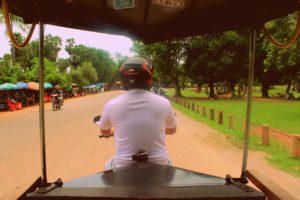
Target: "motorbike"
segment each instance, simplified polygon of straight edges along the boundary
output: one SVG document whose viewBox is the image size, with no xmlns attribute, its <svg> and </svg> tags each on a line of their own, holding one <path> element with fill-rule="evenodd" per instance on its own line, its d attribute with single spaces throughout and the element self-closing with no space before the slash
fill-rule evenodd
<svg viewBox="0 0 300 200">
<path fill-rule="evenodd" d="M 63 183 L 60 179 L 52 183 L 48 182 L 47 176 L 44 107 L 44 97 L 43 84 L 39 87 L 40 93 L 40 111 L 39 109 L 41 148 L 41 175 L 18 199 L 206 199 L 242 199 L 297 199 L 295 198 L 286 198 L 289 194 L 276 185 L 266 177 L 247 169 L 248 149 L 248 144 L 250 133 L 253 79 L 255 50 L 256 30 L 263 26 L 268 38 L 278 46 L 289 47 L 299 35 L 300 21 L 298 17 L 297 30 L 285 44 L 276 42 L 264 25 L 268 21 L 284 16 L 300 9 L 299 0 L 266 0 L 262 1 L 256 0 L 247 0 L 243 1 L 233 0 L 213 0 L 207 1 L 185 0 L 163 0 L 157 1 L 141 0 L 137 1 L 133 0 L 91 0 L 87 1 L 79 0 L 46 0 L 42 1 L 36 0 L 19 0 L 13 1 L 3 0 L 0 2 L 7 32 L 14 46 L 18 48 L 24 47 L 29 41 L 36 24 L 39 23 L 39 73 L 39 82 L 44 83 L 44 32 L 45 24 L 98 32 L 122 35 L 137 39 L 149 44 L 165 40 L 202 34 L 216 33 L 229 30 L 239 30 L 246 28 L 250 30 L 249 53 L 248 82 L 247 108 L 241 176 L 233 179 L 229 174 L 224 177 L 218 177 L 173 166 L 165 166 L 152 164 L 148 162 L 138 162 L 131 166 L 100 172 L 68 181 Z M 11 28 L 10 13 L 22 18 L 27 23 L 32 23 L 28 36 L 22 44 L 17 43 Z M 261 192 L 246 185 L 249 178 L 261 191 Z M 172 79 L 171 74 L 168 78 Z"/>
<path fill-rule="evenodd" d="M 167 98 L 166 91 L 164 88 L 160 87 L 153 87 L 151 90 L 153 93 L 163 97 Z"/>
<path fill-rule="evenodd" d="M 57 94 L 52 94 L 51 97 L 52 107 L 53 111 L 58 110 L 60 110 L 62 105 L 62 100 L 58 97 L 61 97 Z"/>
</svg>

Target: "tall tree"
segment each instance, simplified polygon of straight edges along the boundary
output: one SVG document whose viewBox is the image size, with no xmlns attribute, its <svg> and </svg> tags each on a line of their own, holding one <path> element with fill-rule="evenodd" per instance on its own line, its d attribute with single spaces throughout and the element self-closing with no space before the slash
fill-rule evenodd
<svg viewBox="0 0 300 200">
<path fill-rule="evenodd" d="M 262 43 L 262 48 L 265 52 L 265 59 L 263 60 L 264 68 L 264 73 L 269 73 L 271 72 L 276 73 L 278 79 L 273 82 L 267 82 L 267 80 L 263 80 L 262 85 L 264 98 L 269 96 L 267 92 L 268 86 L 275 82 L 276 83 L 287 83 L 286 93 L 289 93 L 291 88 L 292 82 L 297 79 L 300 71 L 300 55 L 299 57 L 300 49 L 300 45 L 299 41 L 287 49 L 281 49 L 275 46 L 266 39 Z M 267 28 L 271 31 L 275 38 L 282 42 L 289 38 L 292 32 L 294 31 L 296 23 L 296 14 L 291 14 L 289 15 L 272 21 L 267 24 Z M 264 34 L 260 36 L 264 39 Z M 274 77 L 274 74 L 271 75 Z"/>
<path fill-rule="evenodd" d="M 141 42 L 135 40 L 131 51 L 136 53 L 150 58 L 154 66 L 154 70 L 157 74 L 156 75 L 158 79 L 162 79 L 169 80 L 174 84 L 175 90 L 175 96 L 181 96 L 181 89 L 180 78 L 184 75 L 184 71 L 182 67 L 182 63 L 184 62 L 185 57 L 184 51 L 185 51 L 184 47 L 186 40 L 184 39 L 179 39 L 175 40 L 168 40 L 161 42 L 149 45 L 145 45 Z"/>
<path fill-rule="evenodd" d="M 97 79 L 97 74 L 96 70 L 92 65 L 90 62 L 84 62 L 75 69 L 71 71 L 70 75 L 73 83 L 75 83 L 82 86 L 85 86 L 95 82 Z"/>
<path fill-rule="evenodd" d="M 230 84 L 226 92 L 234 92 L 234 87 L 239 80 L 243 77 L 243 72 L 245 71 L 245 67 L 247 51 L 247 44 L 243 32 L 228 31 L 223 33 L 213 34 L 209 34 L 188 38 L 189 41 L 186 45 L 186 60 L 184 67 L 188 76 L 199 85 L 207 82 L 210 88 L 209 93 L 210 98 L 215 98 L 214 84 L 221 81 Z"/>
<path fill-rule="evenodd" d="M 33 40 L 35 41 L 30 42 L 27 46 L 21 49 L 17 49 L 15 50 L 15 54 L 16 62 L 20 64 L 22 67 L 30 69 L 32 68 L 32 59 L 39 56 L 39 41 L 37 40 Z M 61 49 L 62 43 L 62 42 L 61 38 L 57 36 L 47 35 L 45 36 L 44 51 L 44 55 L 48 60 L 52 62 L 56 62 L 58 59 L 58 54 Z M 20 33 L 16 33 L 16 39 L 20 41 L 24 39 L 21 35 Z"/>
<path fill-rule="evenodd" d="M 18 64 L 12 65 L 11 60 L 11 55 L 6 53 L 2 59 L 0 59 L 0 83 L 8 82 L 11 83 L 15 83 L 18 81 L 25 81 L 26 77 L 25 73 Z"/>
<path fill-rule="evenodd" d="M 111 57 L 111 55 L 106 51 L 105 50 L 88 47 L 84 45 L 75 45 L 75 41 L 72 39 L 68 39 L 70 40 L 67 40 L 68 45 L 67 43 L 66 49 L 70 56 L 70 62 L 71 64 L 75 69 L 84 62 L 90 62 L 96 70 L 98 75 L 98 81 L 101 82 L 111 82 L 114 76 L 114 74 L 116 70 L 116 64 Z"/>
<path fill-rule="evenodd" d="M 66 73 L 59 73 L 59 69 L 57 65 L 53 62 L 46 58 L 44 59 L 45 71 L 45 82 L 49 82 L 54 85 L 60 85 L 64 87 L 64 86 L 68 84 L 68 80 L 67 75 Z M 30 80 L 38 82 L 39 80 L 39 61 L 37 57 L 35 57 L 32 61 L 32 70 L 30 70 L 29 75 Z"/>
</svg>

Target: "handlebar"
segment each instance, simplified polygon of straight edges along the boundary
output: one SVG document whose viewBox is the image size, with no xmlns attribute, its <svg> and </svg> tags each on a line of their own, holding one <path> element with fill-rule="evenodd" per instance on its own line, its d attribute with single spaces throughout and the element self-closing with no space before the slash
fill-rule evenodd
<svg viewBox="0 0 300 200">
<path fill-rule="evenodd" d="M 99 135 L 100 140 L 102 138 L 106 138 L 107 139 L 111 137 L 113 137 L 113 135 Z"/>
<path fill-rule="evenodd" d="M 99 116 L 95 116 L 93 119 L 94 124 L 98 124 L 100 120 L 101 116 L 102 115 L 97 115 Z M 106 138 L 106 139 L 114 136 L 112 135 L 99 135 L 100 140 L 102 138 Z"/>
</svg>

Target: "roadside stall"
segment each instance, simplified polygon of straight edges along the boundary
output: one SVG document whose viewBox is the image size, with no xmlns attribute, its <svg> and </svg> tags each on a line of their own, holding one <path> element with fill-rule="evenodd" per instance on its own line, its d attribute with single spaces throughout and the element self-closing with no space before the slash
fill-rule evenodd
<svg viewBox="0 0 300 200">
<path fill-rule="evenodd" d="M 27 106 L 28 106 L 27 103 L 27 98 L 25 94 L 26 90 L 28 89 L 28 85 L 24 82 L 20 82 L 22 81 L 16 83 L 16 85 L 17 89 L 15 93 L 16 99 L 16 100 L 22 104 L 22 107 Z"/>
<path fill-rule="evenodd" d="M 16 95 L 14 95 L 18 92 L 13 93 L 12 91 L 16 90 L 17 88 L 16 84 L 8 83 L 4 83 L 0 85 L 0 90 L 3 91 L 3 94 L 1 95 L 0 110 L 8 110 L 12 111 L 20 109 L 22 109 L 22 103 L 15 99 Z"/>
<path fill-rule="evenodd" d="M 53 87 L 51 83 L 45 82 L 44 84 L 45 94 L 44 98 L 44 102 L 51 102 L 51 90 Z"/>
<path fill-rule="evenodd" d="M 38 98 L 39 84 L 35 82 L 29 82 L 27 84 L 28 86 L 28 90 L 26 91 L 27 101 L 27 105 L 34 105 L 38 102 Z"/>
</svg>

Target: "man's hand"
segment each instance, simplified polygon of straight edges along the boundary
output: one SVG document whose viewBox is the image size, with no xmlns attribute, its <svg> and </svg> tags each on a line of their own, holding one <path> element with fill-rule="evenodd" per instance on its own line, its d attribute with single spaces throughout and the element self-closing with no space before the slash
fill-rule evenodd
<svg viewBox="0 0 300 200">
<path fill-rule="evenodd" d="M 100 130 L 101 134 L 103 137 L 108 137 L 106 138 L 113 136 L 114 136 L 114 130 L 112 127 L 111 129 L 103 130 L 102 129 Z"/>
<path fill-rule="evenodd" d="M 176 132 L 176 128 L 166 128 L 166 132 L 165 130 L 166 135 L 172 135 Z"/>
</svg>

